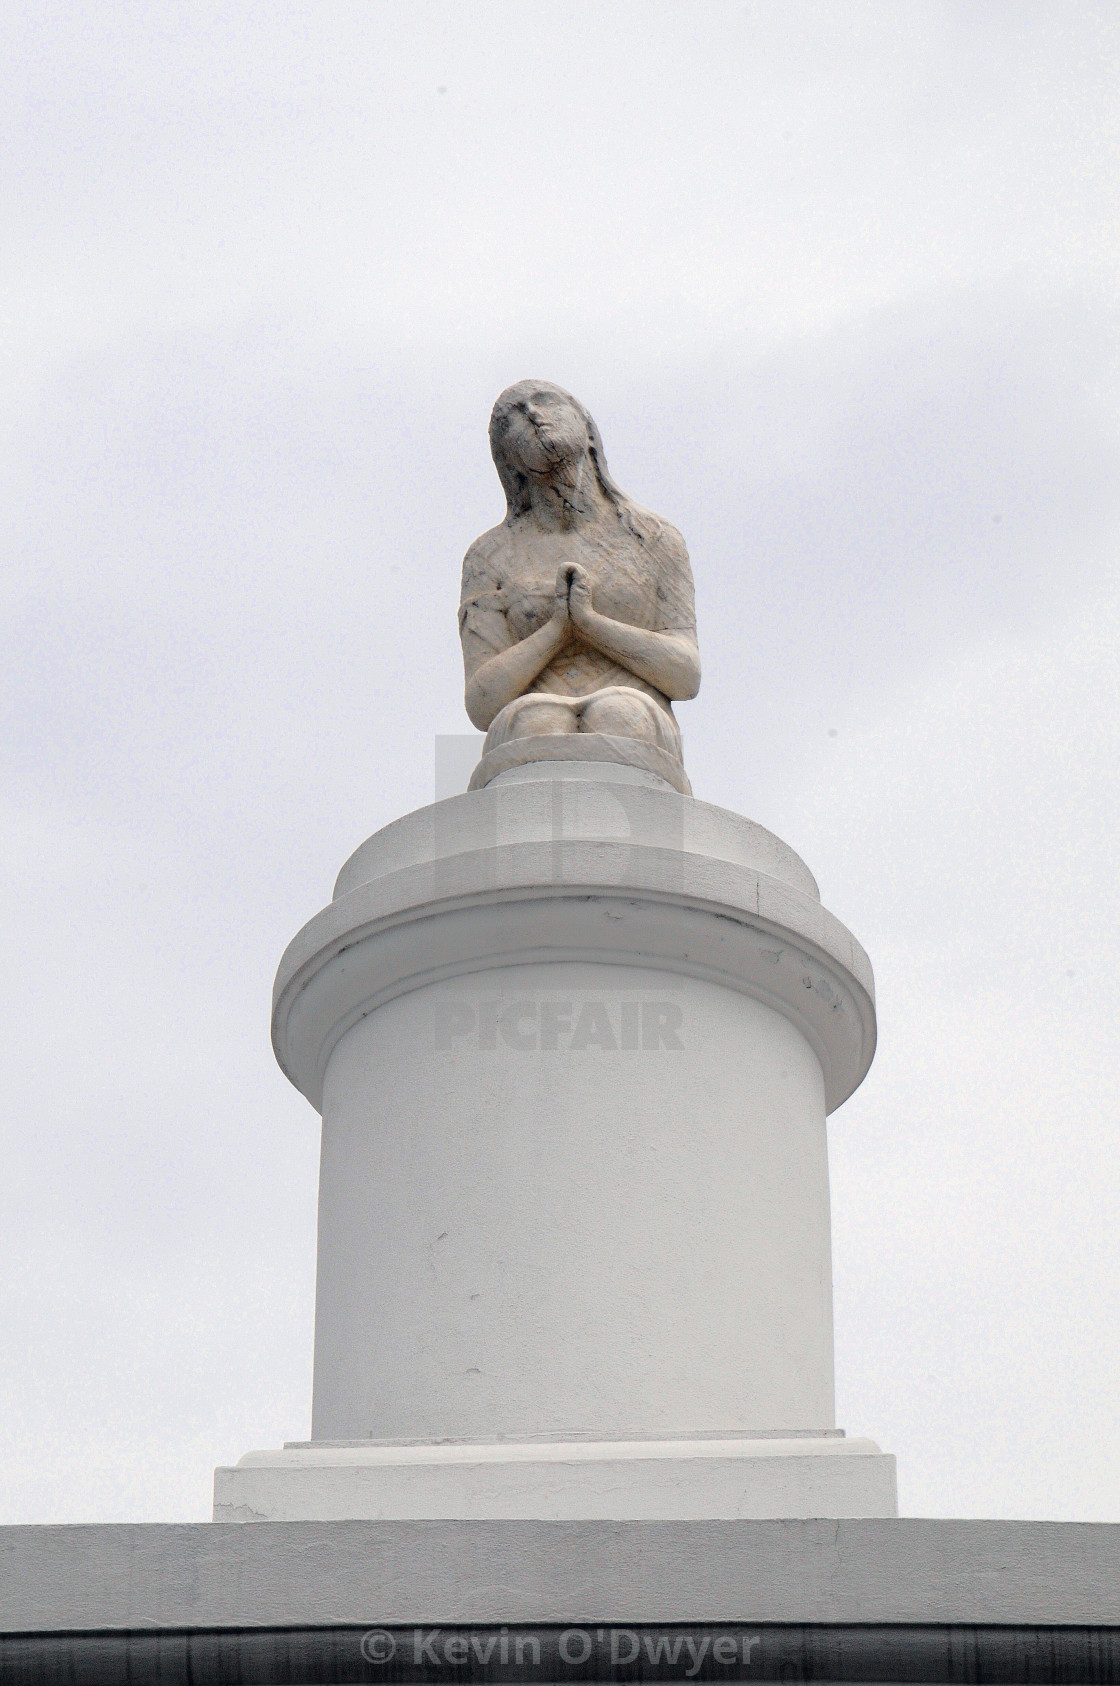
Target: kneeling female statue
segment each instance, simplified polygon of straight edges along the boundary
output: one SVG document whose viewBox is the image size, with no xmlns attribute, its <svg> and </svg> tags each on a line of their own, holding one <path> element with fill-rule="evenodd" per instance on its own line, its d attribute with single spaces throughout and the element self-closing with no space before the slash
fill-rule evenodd
<svg viewBox="0 0 1120 1686">
<path fill-rule="evenodd" d="M 473 723 L 488 735 L 470 788 L 480 788 L 506 769 L 533 761 L 575 759 L 624 763 L 658 775 L 686 795 L 691 791 L 682 763 L 680 733 L 670 704 L 696 696 L 700 680 L 692 575 L 681 533 L 624 495 L 608 474 L 600 434 L 589 413 L 570 394 L 548 383 L 523 381 L 505 390 L 494 405 L 490 426 L 491 450 L 509 504 L 505 521 L 475 541 L 464 559 L 459 620 L 466 678 L 466 709 Z"/>
</svg>

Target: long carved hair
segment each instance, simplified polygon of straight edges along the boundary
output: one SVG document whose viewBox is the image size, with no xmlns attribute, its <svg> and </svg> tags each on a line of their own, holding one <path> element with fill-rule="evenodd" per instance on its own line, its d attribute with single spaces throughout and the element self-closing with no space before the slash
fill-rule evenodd
<svg viewBox="0 0 1120 1686">
<path fill-rule="evenodd" d="M 553 383 L 524 380 L 505 389 L 494 403 L 489 426 L 489 438 L 494 463 L 507 500 L 507 518 L 527 513 L 532 504 L 527 477 L 510 460 L 504 446 L 509 414 L 533 393 L 548 390 L 571 404 L 586 425 L 587 451 L 601 489 L 616 511 L 621 525 L 643 542 L 656 538 L 661 524 L 625 494 L 609 474 L 599 428 L 588 411 L 573 395 Z"/>
</svg>

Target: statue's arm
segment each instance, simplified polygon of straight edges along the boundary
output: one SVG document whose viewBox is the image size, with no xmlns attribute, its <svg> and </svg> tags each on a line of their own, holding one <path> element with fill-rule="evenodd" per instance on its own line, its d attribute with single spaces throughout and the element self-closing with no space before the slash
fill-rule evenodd
<svg viewBox="0 0 1120 1686">
<path fill-rule="evenodd" d="M 663 626 L 653 630 L 614 620 L 595 611 L 590 577 L 578 565 L 569 565 L 569 612 L 572 623 L 587 642 L 673 701 L 689 700 L 699 692 L 700 664 L 696 635 L 691 572 L 683 540 L 670 528 L 662 541 L 664 556 L 658 592 L 658 605 Z"/>
<path fill-rule="evenodd" d="M 484 656 L 472 670 L 467 638 L 463 639 L 466 674 L 465 707 L 471 722 L 480 730 L 486 731 L 497 715 L 510 701 L 526 692 L 533 681 L 553 659 L 564 643 L 568 634 L 567 616 L 558 610 L 547 622 L 527 638 L 497 653 Z"/>
<path fill-rule="evenodd" d="M 557 590 L 556 607 L 550 619 L 521 642 L 510 642 L 505 613 L 484 606 L 486 597 L 493 595 L 472 569 L 472 555 L 469 551 L 464 567 L 464 585 L 459 617 L 465 676 L 465 707 L 469 717 L 478 730 L 486 731 L 503 707 L 524 693 L 567 641 L 570 633 L 566 586 Z"/>
</svg>

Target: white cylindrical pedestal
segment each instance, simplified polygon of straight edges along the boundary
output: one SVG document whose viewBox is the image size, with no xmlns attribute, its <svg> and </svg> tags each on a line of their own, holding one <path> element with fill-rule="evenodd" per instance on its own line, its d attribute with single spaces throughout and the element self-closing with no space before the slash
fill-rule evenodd
<svg viewBox="0 0 1120 1686">
<path fill-rule="evenodd" d="M 600 1438 L 834 1427 L 828 1189 L 822 1073 L 810 1046 L 779 1011 L 718 984 L 630 966 L 575 961 L 526 964 L 428 986 L 393 1001 L 349 1030 L 331 1056 L 324 1086 L 313 1433 L 314 1439 L 513 1440 L 536 1436 Z M 637 1047 L 619 1046 L 630 1024 Z"/>
<path fill-rule="evenodd" d="M 342 870 L 333 903 L 290 945 L 277 980 L 273 1038 L 283 1069 L 323 1113 L 312 1443 L 246 1459 L 216 1477 L 216 1516 L 643 1515 L 893 1515 L 893 1459 L 834 1430 L 830 1239 L 825 1117 L 864 1077 L 875 1045 L 870 964 L 852 936 L 821 908 L 812 877 L 793 853 L 758 826 L 615 767 L 547 765 L 406 817 L 368 841 Z"/>
</svg>

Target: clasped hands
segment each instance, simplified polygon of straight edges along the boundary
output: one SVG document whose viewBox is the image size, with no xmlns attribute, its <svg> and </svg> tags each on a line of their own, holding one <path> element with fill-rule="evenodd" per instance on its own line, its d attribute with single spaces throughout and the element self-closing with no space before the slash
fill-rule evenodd
<svg viewBox="0 0 1120 1686">
<path fill-rule="evenodd" d="M 599 619 L 593 608 L 591 575 L 578 563 L 566 562 L 558 567 L 555 591 L 555 606 L 552 621 L 559 626 L 571 625 L 586 636 L 590 636 L 593 621 Z"/>
</svg>

